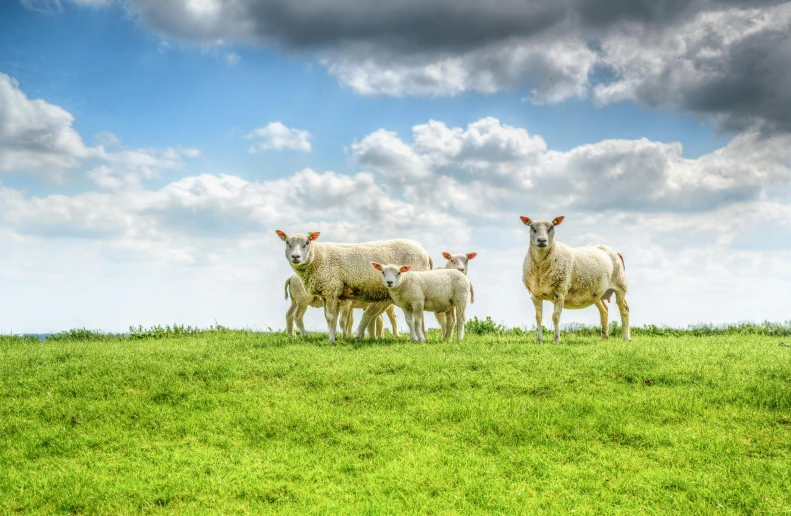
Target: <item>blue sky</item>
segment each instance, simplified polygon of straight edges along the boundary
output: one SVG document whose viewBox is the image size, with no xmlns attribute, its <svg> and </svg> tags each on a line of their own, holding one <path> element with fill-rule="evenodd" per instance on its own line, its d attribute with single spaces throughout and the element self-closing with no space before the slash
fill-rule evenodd
<svg viewBox="0 0 791 516">
<path fill-rule="evenodd" d="M 482 40 L 468 41 L 466 23 L 503 23 L 501 18 L 465 22 L 462 15 L 439 36 L 418 24 L 421 4 L 406 3 L 382 22 L 382 35 L 369 35 L 343 12 L 366 11 L 360 2 L 319 3 L 329 14 L 299 22 L 294 12 L 284 18 L 295 25 L 267 23 L 289 6 L 279 1 L 241 2 L 250 11 L 242 16 L 220 0 L 158 2 L 77 0 L 6 1 L 0 6 L 0 74 L 5 74 L 9 94 L 0 110 L 0 150 L 12 154 L 5 165 L 0 160 L 1 208 L 8 212 L 0 228 L 10 245 L 3 280 L 12 287 L 2 301 L 8 319 L 0 321 L 0 330 L 53 331 L 79 325 L 122 330 L 128 324 L 176 321 L 206 326 L 219 311 L 230 325 L 280 327 L 286 307 L 277 293 L 290 272 L 273 237 L 275 225 L 294 232 L 315 224 L 329 239 L 355 241 L 377 238 L 381 234 L 418 238 L 436 256 L 447 246 L 476 247 L 481 282 L 507 285 L 517 305 L 492 293 L 475 309 L 512 325 L 533 323 L 519 274 L 501 275 L 506 263 L 518 269 L 526 249 L 521 227 L 511 224 L 522 213 L 538 219 L 566 212 L 569 244 L 582 244 L 586 238 L 633 250 L 637 300 L 674 306 L 649 312 L 636 309 L 638 323 L 670 324 L 786 317 L 789 300 L 772 289 L 775 284 L 791 286 L 789 277 L 765 278 L 788 263 L 789 165 L 786 141 L 790 124 L 786 109 L 723 91 L 774 93 L 780 106 L 787 77 L 758 77 L 744 65 L 741 44 L 760 49 L 764 30 L 768 39 L 783 33 L 789 19 L 788 3 L 703 3 L 682 17 L 661 19 L 659 11 L 603 26 L 597 21 L 574 16 L 577 25 L 533 32 L 529 27 L 502 26 Z M 277 121 L 290 131 L 307 131 L 310 151 L 274 147 L 253 153 L 247 151 L 272 136 L 245 137 Z M 735 238 L 717 224 L 725 212 L 762 225 L 761 237 Z M 56 315 L 35 309 L 40 299 L 60 290 L 20 264 L 59 271 L 51 280 L 62 286 Z M 755 308 L 741 309 L 717 293 L 759 284 Z M 56 149 L 34 146 L 55 133 L 82 140 Z M 58 107 L 74 119 L 69 123 L 47 118 L 35 99 Z M 302 201 L 298 205 L 255 199 L 255 189 Z M 96 285 L 114 285 L 125 300 L 115 308 Z M 596 322 L 596 311 L 569 312 L 564 321 Z M 374 206 L 354 199 L 359 187 L 383 198 Z M 227 279 L 211 284 L 224 294 L 193 284 L 208 275 Z M 711 49 L 694 40 L 701 27 L 712 34 Z M 124 296 L 123 290 L 146 284 L 147 293 Z M 75 254 L 73 268 L 52 258 Z M 36 127 L 33 149 L 22 128 Z M 436 9 L 453 9 L 454 3 L 436 0 Z M 787 37 L 772 52 L 788 52 Z"/>
</svg>

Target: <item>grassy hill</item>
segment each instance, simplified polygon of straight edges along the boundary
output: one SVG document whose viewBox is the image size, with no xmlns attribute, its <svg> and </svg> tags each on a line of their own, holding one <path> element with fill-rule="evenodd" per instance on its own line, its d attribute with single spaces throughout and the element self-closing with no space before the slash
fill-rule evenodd
<svg viewBox="0 0 791 516">
<path fill-rule="evenodd" d="M 0 513 L 62 513 L 113 514 L 146 512 L 179 514 L 284 512 L 330 514 L 430 513 L 459 514 L 524 513 L 697 513 L 790 512 L 791 502 L 791 348 L 778 345 L 784 338 L 762 334 L 663 335 L 637 334 L 631 344 L 578 334 L 565 334 L 563 344 L 534 344 L 534 335 L 505 332 L 469 336 L 461 343 L 442 343 L 434 333 L 426 345 L 393 340 L 327 343 L 325 334 L 291 341 L 281 335 L 218 330 L 174 333 L 133 332 L 132 337 L 95 338 L 78 332 L 46 340 L 0 337 Z"/>
</svg>

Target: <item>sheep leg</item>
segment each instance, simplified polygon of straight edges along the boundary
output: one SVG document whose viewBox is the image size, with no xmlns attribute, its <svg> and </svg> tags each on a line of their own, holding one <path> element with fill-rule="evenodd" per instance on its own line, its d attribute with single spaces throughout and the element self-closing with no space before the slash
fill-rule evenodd
<svg viewBox="0 0 791 516">
<path fill-rule="evenodd" d="M 624 342 L 628 342 L 631 340 L 629 320 L 629 307 L 625 299 L 625 291 L 620 289 L 615 290 L 617 306 L 618 305 L 621 317 L 623 337 Z"/>
<path fill-rule="evenodd" d="M 421 306 L 417 309 L 413 308 L 413 312 L 414 324 L 418 338 L 418 342 L 426 342 L 426 337 L 423 324 L 424 324 L 424 314 L 423 307 Z"/>
<path fill-rule="evenodd" d="M 336 331 L 338 326 L 339 308 L 340 301 L 336 298 L 332 298 L 328 299 L 325 299 L 324 306 L 325 318 L 328 324 L 329 336 L 329 341 L 332 345 L 336 340 Z"/>
<path fill-rule="evenodd" d="M 605 339 L 609 338 L 608 309 L 604 301 L 600 298 L 595 304 L 599 311 L 600 315 L 601 333 L 601 337 Z"/>
<path fill-rule="evenodd" d="M 543 328 L 542 324 L 543 312 L 543 300 L 535 296 L 531 296 L 534 306 L 535 310 L 537 333 L 537 343 L 543 343 Z"/>
<path fill-rule="evenodd" d="M 386 310 L 386 312 L 390 321 L 394 338 L 399 338 L 398 324 L 397 321 L 395 309 L 394 305 L 390 304 Z"/>
<path fill-rule="evenodd" d="M 418 340 L 415 329 L 414 315 L 412 311 L 413 310 L 403 309 L 404 314 L 410 333 L 410 339 L 413 343 Z"/>
<path fill-rule="evenodd" d="M 439 324 L 443 334 L 443 339 L 447 338 L 446 337 L 446 331 L 445 327 L 447 323 L 447 313 L 449 312 L 435 312 L 435 316 Z"/>
<path fill-rule="evenodd" d="M 464 336 L 466 317 L 466 295 L 464 300 L 460 300 L 456 303 L 455 308 L 456 319 L 457 333 L 457 340 L 460 341 L 462 340 Z M 452 332 L 453 326 L 449 324 L 449 333 Z"/>
<path fill-rule="evenodd" d="M 298 328 L 302 337 L 307 337 L 308 333 L 305 329 L 303 319 L 309 305 L 307 304 L 297 305 L 295 316 L 294 317 Z M 293 337 L 293 330 L 292 335 Z"/>
<path fill-rule="evenodd" d="M 378 317 L 378 316 L 371 318 L 367 327 L 367 332 L 368 336 L 371 340 L 375 338 L 376 330 L 376 321 Z"/>
<path fill-rule="evenodd" d="M 295 336 L 294 330 L 295 314 L 297 310 L 297 304 L 292 297 L 292 302 L 286 314 L 286 329 L 287 333 L 290 338 L 294 338 Z"/>
<path fill-rule="evenodd" d="M 445 316 L 445 325 L 443 329 L 443 340 L 451 340 L 454 326 L 456 322 L 456 312 L 453 308 L 452 309 L 442 314 Z"/>
<path fill-rule="evenodd" d="M 343 305 L 341 309 L 341 326 L 343 333 L 344 338 L 352 338 L 353 334 L 353 314 L 354 312 L 351 301 L 346 301 Z"/>
<path fill-rule="evenodd" d="M 560 318 L 564 303 L 564 295 L 556 294 L 554 297 L 554 308 L 552 318 L 554 326 L 554 343 L 561 343 L 560 330 Z"/>
<path fill-rule="evenodd" d="M 391 303 L 384 301 L 386 302 L 370 303 L 365 309 L 361 320 L 357 330 L 356 338 L 362 340 L 365 335 L 365 331 L 369 326 L 369 324 Z M 375 330 L 375 326 L 372 330 Z"/>
<path fill-rule="evenodd" d="M 384 326 L 384 319 L 382 314 L 381 314 L 379 315 L 378 315 L 375 321 L 376 322 L 375 327 L 375 336 L 378 340 L 379 339 L 383 338 Z"/>
</svg>

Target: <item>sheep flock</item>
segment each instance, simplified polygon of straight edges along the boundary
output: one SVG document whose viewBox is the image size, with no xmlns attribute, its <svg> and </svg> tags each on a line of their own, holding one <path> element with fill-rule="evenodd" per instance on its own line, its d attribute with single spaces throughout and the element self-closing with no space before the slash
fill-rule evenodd
<svg viewBox="0 0 791 516">
<path fill-rule="evenodd" d="M 457 340 L 463 340 L 467 305 L 474 302 L 474 289 L 468 277 L 469 263 L 478 253 L 441 254 L 447 261 L 444 267 L 435 270 L 431 256 L 417 241 L 406 239 L 381 240 L 356 244 L 318 242 L 319 232 L 290 234 L 277 230 L 277 234 L 286 245 L 285 256 L 295 273 L 285 282 L 285 296 L 293 301 L 286 315 L 288 336 L 294 337 L 294 323 L 303 337 L 307 335 L 302 319 L 308 307 L 323 308 L 331 344 L 337 340 L 339 316 L 343 337 L 363 339 L 366 331 L 373 338 L 381 338 L 384 332 L 383 313 L 387 314 L 395 337 L 399 336 L 395 309 L 397 305 L 403 312 L 413 342 L 426 342 L 424 312 L 434 312 L 445 340 L 451 340 L 455 326 Z M 556 240 L 555 229 L 565 218 L 560 216 L 550 220 L 533 220 L 522 215 L 521 220 L 530 230 L 530 243 L 524 259 L 522 280 L 534 304 L 538 343 L 543 341 L 543 303 L 548 300 L 553 306 L 554 342 L 560 343 L 560 319 L 563 308 L 580 309 L 595 305 L 600 314 L 602 337 L 608 338 L 608 303 L 614 293 L 621 318 L 624 341 L 630 341 L 629 310 L 625 297 L 628 290 L 623 256 L 604 245 L 571 247 Z M 364 309 L 357 331 L 353 333 L 353 309 Z"/>
</svg>

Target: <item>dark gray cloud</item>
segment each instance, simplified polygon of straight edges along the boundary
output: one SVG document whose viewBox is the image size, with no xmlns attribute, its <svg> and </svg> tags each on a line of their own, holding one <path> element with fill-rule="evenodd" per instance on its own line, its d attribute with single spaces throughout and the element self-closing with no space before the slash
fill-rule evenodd
<svg viewBox="0 0 791 516">
<path fill-rule="evenodd" d="M 714 121 L 722 130 L 735 131 L 758 128 L 767 134 L 791 130 L 791 2 L 775 0 L 405 0 L 394 1 L 340 0 L 118 0 L 139 16 L 141 22 L 166 37 L 202 44 L 242 43 L 274 46 L 284 51 L 315 54 L 323 65 L 346 86 L 363 95 L 414 96 L 451 96 L 473 91 L 487 94 L 504 90 L 525 93 L 526 100 L 539 103 L 555 103 L 592 94 L 599 104 L 632 100 L 646 106 L 689 112 Z M 61 4 L 52 0 L 23 0 L 31 8 Z M 71 0 L 77 4 L 101 4 L 104 0 Z M 596 83 L 603 74 L 615 79 Z M 595 73 L 606 68 L 613 74 Z"/>
<path fill-rule="evenodd" d="M 344 84 L 364 95 L 452 96 L 468 91 L 490 93 L 501 90 L 524 91 L 530 101 L 553 104 L 574 97 L 585 97 L 593 86 L 599 103 L 633 100 L 652 107 L 673 109 L 712 118 L 722 129 L 739 131 L 757 127 L 768 133 L 791 130 L 791 24 L 790 3 L 773 0 L 493 0 L 404 0 L 397 2 L 372 2 L 368 0 L 238 0 L 195 2 L 186 1 L 129 0 L 129 5 L 147 25 L 165 36 L 202 43 L 235 41 L 275 45 L 288 51 L 318 51 L 322 63 Z M 594 69 L 610 68 L 617 79 L 611 84 L 591 85 Z"/>
<path fill-rule="evenodd" d="M 606 65 L 612 67 L 617 79 L 611 83 L 596 85 L 595 99 L 603 103 L 632 99 L 651 107 L 669 107 L 676 110 L 692 112 L 714 120 L 722 129 L 740 131 L 756 127 L 764 132 L 788 132 L 791 128 L 791 69 L 787 66 L 791 59 L 791 2 L 765 11 L 758 9 L 724 11 L 704 14 L 680 24 L 648 34 L 642 29 L 616 31 L 603 41 L 602 50 Z"/>
<path fill-rule="evenodd" d="M 373 2 L 369 0 L 315 0 L 296 2 L 289 0 L 231 0 L 212 2 L 191 2 L 187 0 L 129 0 L 130 5 L 148 25 L 168 36 L 204 42 L 220 39 L 252 39 L 297 48 L 324 46 L 363 41 L 380 41 L 428 50 L 463 50 L 514 37 L 530 37 L 559 28 L 581 31 L 605 29 L 622 21 L 662 26 L 710 9 L 755 7 L 782 3 L 775 0 L 513 0 L 402 0 L 398 2 Z"/>
</svg>

